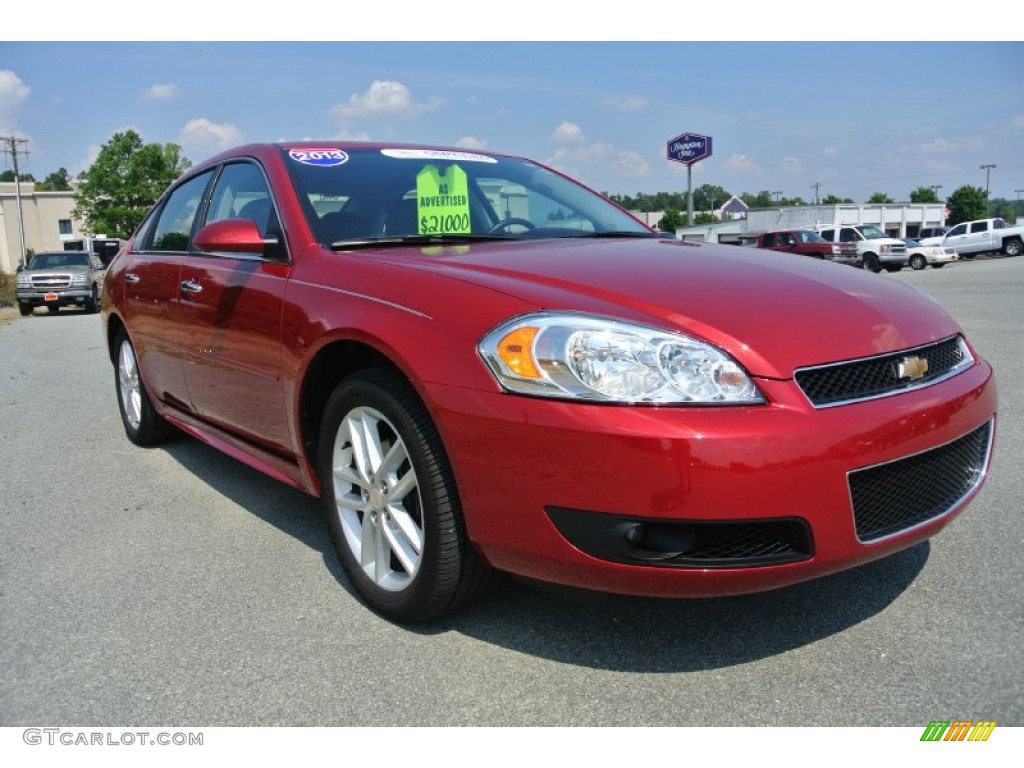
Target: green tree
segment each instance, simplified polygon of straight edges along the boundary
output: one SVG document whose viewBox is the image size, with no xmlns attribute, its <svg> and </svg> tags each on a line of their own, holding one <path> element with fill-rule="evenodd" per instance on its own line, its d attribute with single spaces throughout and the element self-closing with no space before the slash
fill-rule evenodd
<svg viewBox="0 0 1024 768">
<path fill-rule="evenodd" d="M 6 170 L 0 174 L 0 182 L 14 182 L 15 180 L 14 170 Z M 21 182 L 35 182 L 34 176 L 30 173 L 21 173 L 19 176 Z"/>
<path fill-rule="evenodd" d="M 986 218 L 987 204 L 985 190 L 979 187 L 964 185 L 955 190 L 948 199 L 946 204 L 950 214 L 947 219 L 947 224 L 954 225 L 964 221 Z"/>
<path fill-rule="evenodd" d="M 722 206 L 731 196 L 729 192 L 720 186 L 709 184 L 704 184 L 693 190 L 695 211 L 711 211 L 716 210 Z"/>
<path fill-rule="evenodd" d="M 36 191 L 67 191 L 71 189 L 70 182 L 70 175 L 66 168 L 60 167 L 58 170 L 50 174 L 41 182 L 36 182 Z"/>
<path fill-rule="evenodd" d="M 694 224 L 697 225 L 710 224 L 719 220 L 712 213 L 706 212 L 695 213 L 694 220 Z"/>
<path fill-rule="evenodd" d="M 94 233 L 102 232 L 112 237 L 127 238 L 141 222 L 146 213 L 167 186 L 192 164 L 181 153 L 181 148 L 174 144 L 144 144 L 138 133 L 130 129 L 115 134 L 101 149 L 96 159 L 85 173 L 75 197 L 76 203 L 72 215 L 85 222 L 87 231 Z"/>
<path fill-rule="evenodd" d="M 941 202 L 935 189 L 931 187 L 918 187 L 910 193 L 909 201 L 913 203 L 937 203 Z"/>
<path fill-rule="evenodd" d="M 665 209 L 664 215 L 658 224 L 658 228 L 662 231 L 674 232 L 677 229 L 686 226 L 686 217 L 681 211 L 675 208 L 670 207 Z"/>
<path fill-rule="evenodd" d="M 882 192 L 875 192 L 865 201 L 869 204 L 889 204 L 895 202 L 890 196 Z"/>
<path fill-rule="evenodd" d="M 760 208 L 767 208 L 776 207 L 777 205 L 773 199 L 770 191 L 766 190 L 762 190 L 756 194 L 744 192 L 739 196 L 751 209 Z"/>
</svg>

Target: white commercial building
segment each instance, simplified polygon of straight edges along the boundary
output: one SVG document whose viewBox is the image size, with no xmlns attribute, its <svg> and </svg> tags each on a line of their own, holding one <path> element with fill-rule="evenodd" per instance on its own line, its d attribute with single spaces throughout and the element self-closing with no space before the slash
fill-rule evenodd
<svg viewBox="0 0 1024 768">
<path fill-rule="evenodd" d="M 720 221 L 709 224 L 677 229 L 675 234 L 683 240 L 740 244 L 748 244 L 764 232 L 782 229 L 813 229 L 817 227 L 850 224 L 873 224 L 896 238 L 914 237 L 922 227 L 933 227 L 945 225 L 945 203 L 891 203 L 887 204 L 845 204 L 752 209 L 748 211 L 745 218 Z"/>
<path fill-rule="evenodd" d="M 74 219 L 71 212 L 74 207 L 74 191 L 48 192 L 36 191 L 33 182 L 20 182 L 21 214 L 24 218 L 25 247 L 36 252 L 55 250 L 63 250 L 66 241 L 84 238 L 82 222 Z M 19 209 L 15 182 L 0 182 L 0 271 L 14 273 L 21 259 L 21 237 L 19 223 Z"/>
</svg>

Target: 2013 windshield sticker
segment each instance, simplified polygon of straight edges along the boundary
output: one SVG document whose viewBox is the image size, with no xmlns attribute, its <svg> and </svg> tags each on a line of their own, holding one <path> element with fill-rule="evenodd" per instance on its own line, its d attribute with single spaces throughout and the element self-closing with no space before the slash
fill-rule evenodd
<svg viewBox="0 0 1024 768">
<path fill-rule="evenodd" d="M 341 165 L 348 161 L 349 157 L 344 151 L 334 148 L 306 148 L 302 149 L 291 149 L 288 153 L 293 161 L 308 165 L 322 167 L 331 167 Z"/>
<path fill-rule="evenodd" d="M 498 163 L 495 158 L 474 153 L 445 150 L 417 149 L 389 148 L 380 150 L 382 155 L 397 159 L 432 160 L 455 162 L 473 162 Z"/>
<path fill-rule="evenodd" d="M 466 172 L 457 165 L 450 165 L 444 173 L 436 165 L 426 165 L 416 176 L 418 234 L 467 234 L 471 233 L 470 218 L 468 178 Z"/>
</svg>

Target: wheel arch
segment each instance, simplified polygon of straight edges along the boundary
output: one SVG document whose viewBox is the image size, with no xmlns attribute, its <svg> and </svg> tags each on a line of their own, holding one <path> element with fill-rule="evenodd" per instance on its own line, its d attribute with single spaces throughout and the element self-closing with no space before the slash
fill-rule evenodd
<svg viewBox="0 0 1024 768">
<path fill-rule="evenodd" d="M 125 324 L 122 319 L 118 314 L 112 312 L 107 316 L 106 327 L 106 339 L 108 356 L 112 365 L 116 365 L 117 359 L 117 355 L 116 342 L 119 332 L 123 329 L 126 335 L 130 335 Z"/>
<path fill-rule="evenodd" d="M 383 368 L 393 371 L 407 381 L 422 401 L 422 394 L 415 382 L 392 357 L 377 346 L 364 339 L 348 338 L 339 338 L 325 344 L 317 350 L 303 372 L 299 386 L 298 423 L 303 451 L 311 466 L 315 468 L 323 414 L 330 396 L 343 380 L 358 371 L 370 368 Z"/>
</svg>

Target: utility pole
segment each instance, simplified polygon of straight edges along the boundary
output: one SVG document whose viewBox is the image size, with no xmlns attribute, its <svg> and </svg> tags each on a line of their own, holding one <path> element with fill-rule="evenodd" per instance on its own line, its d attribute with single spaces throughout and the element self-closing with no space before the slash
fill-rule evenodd
<svg viewBox="0 0 1024 768">
<path fill-rule="evenodd" d="M 1017 196 L 1017 200 L 1015 208 L 1015 214 L 1017 219 L 1019 220 L 1021 216 L 1020 208 L 1021 194 L 1024 193 L 1024 189 L 1014 189 Z"/>
<path fill-rule="evenodd" d="M 986 218 L 989 213 L 989 188 L 990 174 L 991 170 L 997 167 L 995 164 L 983 164 L 978 167 L 986 172 L 986 186 L 985 190 L 986 208 Z"/>
<path fill-rule="evenodd" d="M 18 160 L 19 151 L 18 144 L 27 144 L 28 140 L 11 136 L 0 137 L 0 141 L 6 145 L 3 151 L 11 155 L 13 164 L 15 187 L 19 221 L 20 245 L 20 262 L 22 267 L 26 266 L 26 249 L 24 219 L 20 191 L 20 180 Z"/>
<path fill-rule="evenodd" d="M 814 205 L 819 205 L 819 191 L 821 186 L 820 182 L 816 182 L 809 187 L 814 190 Z"/>
</svg>

